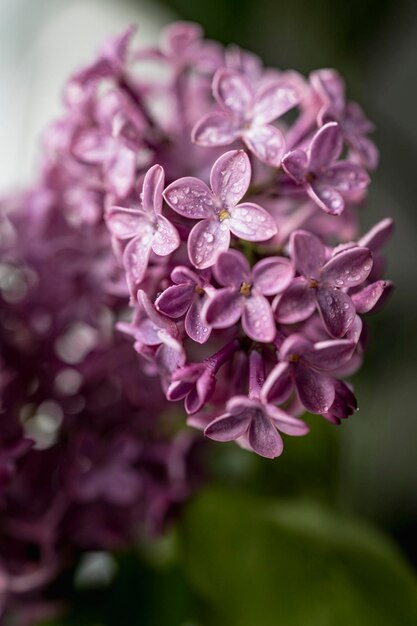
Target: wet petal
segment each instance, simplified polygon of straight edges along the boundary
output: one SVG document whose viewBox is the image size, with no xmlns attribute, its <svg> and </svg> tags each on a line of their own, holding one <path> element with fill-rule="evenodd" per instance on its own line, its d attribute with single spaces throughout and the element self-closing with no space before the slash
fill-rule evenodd
<svg viewBox="0 0 417 626">
<path fill-rule="evenodd" d="M 241 73 L 231 69 L 222 68 L 217 71 L 213 80 L 213 94 L 219 104 L 226 110 L 236 118 L 244 120 L 246 112 L 252 107 L 254 99 L 253 91 L 249 80 Z"/>
<path fill-rule="evenodd" d="M 306 154 L 303 150 L 297 149 L 286 154 L 282 159 L 282 166 L 285 172 L 294 180 L 299 183 L 303 183 L 305 180 L 305 176 L 307 172 L 308 164 L 308 159 Z"/>
<path fill-rule="evenodd" d="M 326 251 L 324 246 L 320 239 L 315 235 L 307 231 L 301 230 L 297 230 L 291 235 L 290 242 L 290 253 L 295 265 L 296 271 L 308 278 L 318 278 L 320 270 L 325 261 L 326 255 Z"/>
<path fill-rule="evenodd" d="M 106 223 L 112 235 L 123 240 L 128 239 L 153 230 L 148 218 L 143 212 L 131 209 L 120 207 L 112 207 L 108 212 L 106 216 Z"/>
<path fill-rule="evenodd" d="M 237 322 L 241 316 L 244 305 L 243 298 L 238 291 L 232 288 L 225 288 L 217 291 L 210 299 L 204 308 L 204 317 L 208 324 L 214 328 L 228 328 Z"/>
<path fill-rule="evenodd" d="M 343 251 L 334 255 L 323 267 L 321 273 L 321 281 L 340 288 L 348 288 L 357 286 L 364 282 L 369 275 L 372 268 L 372 254 L 369 249 L 357 246 Z"/>
<path fill-rule="evenodd" d="M 250 241 L 265 241 L 277 234 L 277 227 L 271 215 L 266 210 L 255 204 L 251 203 L 243 203 L 234 207 L 229 210 L 231 217 L 228 221 L 229 227 L 232 233 L 238 237 Z"/>
<path fill-rule="evenodd" d="M 355 319 L 356 311 L 351 298 L 345 293 L 334 287 L 327 286 L 316 289 L 316 296 L 319 309 L 324 325 L 331 336 L 336 337 L 343 337 L 352 325 Z"/>
<path fill-rule="evenodd" d="M 236 205 L 245 194 L 249 186 L 251 178 L 251 168 L 249 159 L 246 153 L 242 150 L 233 150 L 227 152 L 217 159 L 212 168 L 210 177 L 210 181 L 213 192 L 220 201 L 223 208 L 228 209 Z"/>
<path fill-rule="evenodd" d="M 293 386 L 292 370 L 290 364 L 286 362 L 280 362 L 271 371 L 262 387 L 260 396 L 262 401 L 266 403 L 273 402 L 280 404 L 288 400 L 292 390 Z"/>
<path fill-rule="evenodd" d="M 256 412 L 256 416 L 253 418 L 249 428 L 249 442 L 254 451 L 261 456 L 268 458 L 276 458 L 283 452 L 283 442 L 281 437 L 274 426 L 271 421 L 261 410 Z"/>
<path fill-rule="evenodd" d="M 156 299 L 155 304 L 156 308 L 163 314 L 173 318 L 178 318 L 185 314 L 190 306 L 195 295 L 195 289 L 194 284 L 186 284 L 174 285 L 169 287 Z"/>
<path fill-rule="evenodd" d="M 201 344 L 205 343 L 208 339 L 211 333 L 211 328 L 205 321 L 202 316 L 203 309 L 205 302 L 205 298 L 201 297 L 196 297 L 192 303 L 186 315 L 185 322 L 185 329 L 189 337 L 194 341 Z"/>
<path fill-rule="evenodd" d="M 154 212 L 160 214 L 162 207 L 162 195 L 165 177 L 163 168 L 160 165 L 156 164 L 148 170 L 144 178 L 142 193 L 142 205 L 145 211 L 152 213 Z"/>
<path fill-rule="evenodd" d="M 320 414 L 328 411 L 334 401 L 335 395 L 334 385 L 331 379 L 318 373 L 301 363 L 296 366 L 295 377 L 295 381 L 298 394 L 302 403 L 306 409 L 312 413 Z"/>
<path fill-rule="evenodd" d="M 292 263 L 288 259 L 281 257 L 268 257 L 258 262 L 254 267 L 252 272 L 253 280 L 253 284 L 257 291 L 267 296 L 274 295 L 283 291 L 289 286 L 294 276 L 294 268 Z"/>
<path fill-rule="evenodd" d="M 314 172 L 319 173 L 321 169 L 328 166 L 339 158 L 343 148 L 343 140 L 339 125 L 334 122 L 329 122 L 320 128 L 315 135 L 309 147 L 309 169 Z"/>
<path fill-rule="evenodd" d="M 153 235 L 153 231 L 149 229 L 140 236 L 134 238 L 128 243 L 123 253 L 123 264 L 125 268 L 130 289 L 133 290 L 141 283 L 144 277 L 148 264 Z"/>
<path fill-rule="evenodd" d="M 257 124 L 268 124 L 283 115 L 297 104 L 299 98 L 295 88 L 291 85 L 282 80 L 274 82 L 270 82 L 260 89 L 256 95 L 256 99 L 254 107 L 254 119 Z"/>
<path fill-rule="evenodd" d="M 309 432 L 309 426 L 303 421 L 292 416 L 276 406 L 269 404 L 266 409 L 270 418 L 278 430 L 288 435 L 295 436 L 303 436 Z"/>
<path fill-rule="evenodd" d="M 286 148 L 284 134 L 277 128 L 270 125 L 266 125 L 258 126 L 254 125 L 245 131 L 242 137 L 244 142 L 247 146 L 255 155 L 260 160 L 264 163 L 273 167 L 279 167 Z"/>
<path fill-rule="evenodd" d="M 357 313 L 364 314 L 372 310 L 377 304 L 387 288 L 392 288 L 392 282 L 380 280 L 368 285 L 356 293 L 352 294 L 351 298 Z"/>
<path fill-rule="evenodd" d="M 304 279 L 296 279 L 287 289 L 284 293 L 276 298 L 273 303 L 273 307 L 275 312 L 275 317 L 278 322 L 286 324 L 293 324 L 307 319 L 314 313 L 316 306 L 314 290 L 310 288 Z"/>
<path fill-rule="evenodd" d="M 270 303 L 264 296 L 254 294 L 244 299 L 244 308 L 242 318 L 242 327 L 247 336 L 256 341 L 267 343 L 274 339 L 276 332 L 276 326 Z"/>
<path fill-rule="evenodd" d="M 207 147 L 214 146 L 221 146 L 231 144 L 240 134 L 240 129 L 235 127 L 232 123 L 230 117 L 221 112 L 213 112 L 205 115 L 197 122 L 192 131 L 192 141 L 198 145 Z"/>
<path fill-rule="evenodd" d="M 320 370 L 329 371 L 337 369 L 349 361 L 355 348 L 355 342 L 343 339 L 344 340 L 332 340 L 315 343 L 312 351 L 305 357 L 309 364 Z"/>
<path fill-rule="evenodd" d="M 344 192 L 348 193 L 364 189 L 368 186 L 370 179 L 365 169 L 358 165 L 347 161 L 340 161 L 331 166 L 322 177 L 323 182 L 343 193 Z"/>
<path fill-rule="evenodd" d="M 243 282 L 250 283 L 250 268 L 247 260 L 241 252 L 229 249 L 227 252 L 220 254 L 213 269 L 213 273 L 218 283 L 225 287 L 234 287 L 239 289 Z"/>
<path fill-rule="evenodd" d="M 333 215 L 340 215 L 343 211 L 345 207 L 345 202 L 341 194 L 335 189 L 324 181 L 318 179 L 307 186 L 307 192 L 311 199 L 323 210 Z"/>
<path fill-rule="evenodd" d="M 217 441 L 226 442 L 235 440 L 244 434 L 247 430 L 251 421 L 251 414 L 248 410 L 238 415 L 232 415 L 226 414 L 217 418 L 206 427 L 204 434 L 208 437 Z"/>
<path fill-rule="evenodd" d="M 198 179 L 193 177 L 185 177 L 177 180 L 170 184 L 165 190 L 163 194 L 166 201 L 172 209 L 181 215 L 188 218 L 193 219 L 207 218 L 214 213 L 214 198 L 212 193 L 205 183 Z"/>
<path fill-rule="evenodd" d="M 212 266 L 216 261 L 220 253 L 228 249 L 230 241 L 230 231 L 226 224 L 215 220 L 203 220 L 194 226 L 189 235 L 187 247 L 190 260 L 195 267 L 202 269 Z"/>
<path fill-rule="evenodd" d="M 152 249 L 158 256 L 165 256 L 172 253 L 176 249 L 179 247 L 180 243 L 179 235 L 177 229 L 173 226 L 169 220 L 162 215 L 158 215 L 157 224 L 157 228 L 155 232 L 152 244 Z"/>
<path fill-rule="evenodd" d="M 178 284 L 189 283 L 193 283 L 194 285 L 199 284 L 199 276 L 192 270 L 185 266 L 176 266 L 171 273 L 171 278 L 174 283 Z"/>
<path fill-rule="evenodd" d="M 136 154 L 131 150 L 119 143 L 111 152 L 107 157 L 104 164 L 104 172 L 109 185 L 112 192 L 116 194 L 120 198 L 124 198 L 133 187 L 136 170 Z"/>
</svg>

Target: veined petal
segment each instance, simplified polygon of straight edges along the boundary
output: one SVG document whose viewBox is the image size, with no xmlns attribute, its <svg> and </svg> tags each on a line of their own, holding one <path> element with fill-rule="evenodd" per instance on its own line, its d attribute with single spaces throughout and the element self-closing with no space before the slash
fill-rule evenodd
<svg viewBox="0 0 417 626">
<path fill-rule="evenodd" d="M 247 112 L 252 108 L 254 100 L 254 94 L 250 82 L 244 75 L 237 71 L 226 68 L 221 68 L 215 74 L 213 80 L 213 93 L 216 100 L 222 107 L 236 118 L 244 120 Z"/>
<path fill-rule="evenodd" d="M 266 210 L 255 204 L 251 203 L 243 203 L 229 209 L 230 217 L 228 224 L 231 231 L 236 236 L 249 241 L 265 241 L 277 234 L 277 227 L 271 215 Z"/>
<path fill-rule="evenodd" d="M 247 260 L 241 252 L 229 249 L 228 251 L 220 254 L 213 269 L 213 273 L 218 283 L 225 287 L 234 287 L 238 290 L 243 282 L 250 283 L 250 268 Z"/>
<path fill-rule="evenodd" d="M 308 287 L 307 282 L 303 279 L 295 279 L 282 295 L 280 295 L 273 301 L 273 308 L 275 312 L 275 317 L 278 322 L 286 324 L 293 324 L 307 319 L 314 313 L 316 306 L 314 290 Z"/>
<path fill-rule="evenodd" d="M 279 167 L 286 148 L 284 135 L 279 129 L 271 125 L 253 125 L 243 133 L 242 137 L 245 144 L 255 155 L 260 160 L 264 163 L 273 167 Z"/>
<path fill-rule="evenodd" d="M 142 203 L 143 209 L 147 212 L 160 214 L 162 207 L 162 195 L 165 177 L 163 168 L 160 165 L 156 164 L 148 170 L 144 178 L 142 193 Z"/>
<path fill-rule="evenodd" d="M 156 299 L 155 304 L 156 308 L 165 315 L 174 318 L 178 318 L 185 314 L 190 306 L 195 295 L 195 286 L 191 282 L 186 284 L 174 285 L 169 287 Z"/>
<path fill-rule="evenodd" d="M 313 370 L 300 362 L 295 369 L 295 382 L 298 394 L 302 403 L 306 409 L 312 413 L 320 414 L 328 411 L 333 403 L 335 396 L 335 392 L 334 385 L 331 379 Z"/>
<path fill-rule="evenodd" d="M 170 184 L 165 190 L 163 194 L 166 201 L 173 210 L 183 216 L 192 219 L 207 218 L 214 214 L 215 204 L 213 194 L 204 182 L 194 177 L 183 177 Z"/>
<path fill-rule="evenodd" d="M 196 342 L 202 344 L 208 340 L 211 333 L 211 328 L 205 321 L 203 317 L 203 309 L 205 302 L 205 298 L 201 297 L 196 297 L 189 308 L 185 318 L 185 329 L 188 336 Z"/>
<path fill-rule="evenodd" d="M 106 223 L 112 235 L 119 239 L 126 240 L 136 236 L 140 236 L 143 233 L 151 232 L 153 229 L 148 217 L 143 212 L 138 210 L 120 207 L 111 207 L 106 216 Z"/>
<path fill-rule="evenodd" d="M 223 208 L 229 209 L 237 204 L 245 194 L 249 186 L 251 178 L 251 168 L 249 159 L 246 153 L 242 150 L 233 150 L 225 153 L 216 160 L 211 171 L 210 182 L 213 192 L 220 201 Z"/>
<path fill-rule="evenodd" d="M 354 305 L 350 297 L 345 293 L 336 288 L 329 286 L 322 286 L 315 290 L 319 311 L 326 329 L 331 336 L 339 338 L 344 336 L 354 322 L 356 313 Z"/>
<path fill-rule="evenodd" d="M 165 256 L 172 253 L 176 249 L 179 247 L 180 243 L 179 235 L 177 230 L 166 217 L 160 214 L 157 219 L 157 226 L 152 243 L 152 249 L 158 256 Z"/>
<path fill-rule="evenodd" d="M 370 181 L 369 175 L 367 174 L 366 170 L 359 165 L 346 161 L 340 161 L 329 167 L 320 179 L 325 183 L 341 192 L 354 192 L 366 188 Z"/>
<path fill-rule="evenodd" d="M 204 434 L 211 439 L 222 442 L 226 442 L 235 440 L 244 434 L 247 430 L 251 421 L 251 414 L 248 410 L 238 415 L 234 415 L 226 414 L 217 418 L 208 425 L 205 429 Z"/>
<path fill-rule="evenodd" d="M 283 115 L 297 104 L 299 99 L 298 95 L 294 86 L 286 83 L 284 79 L 272 82 L 269 82 L 258 91 L 256 95 L 254 107 L 254 119 L 257 124 L 268 124 Z"/>
<path fill-rule="evenodd" d="M 320 128 L 314 136 L 308 150 L 309 158 L 309 169 L 315 173 L 319 173 L 321 169 L 328 166 L 339 158 L 343 148 L 343 138 L 338 124 L 334 122 L 329 122 Z"/>
<path fill-rule="evenodd" d="M 193 265 L 199 269 L 203 269 L 212 266 L 216 261 L 220 253 L 228 249 L 230 241 L 230 232 L 228 227 L 225 222 L 221 223 L 217 220 L 205 219 L 196 224 L 190 232 L 187 245 L 189 258 Z"/>
<path fill-rule="evenodd" d="M 274 402 L 280 404 L 286 401 L 289 397 L 293 388 L 293 379 L 291 373 L 291 367 L 289 363 L 285 362 L 279 362 L 271 371 L 262 387 L 260 397 L 264 403 Z"/>
<path fill-rule="evenodd" d="M 290 415 L 278 407 L 268 404 L 266 408 L 269 417 L 278 430 L 288 435 L 295 436 L 303 436 L 309 432 L 309 426 L 303 421 Z"/>
<path fill-rule="evenodd" d="M 291 235 L 290 242 L 290 253 L 295 265 L 296 270 L 307 278 L 318 278 L 320 270 L 325 261 L 326 255 L 325 247 L 319 238 L 315 235 L 307 231 L 301 230 L 297 230 Z"/>
<path fill-rule="evenodd" d="M 268 257 L 258 262 L 254 267 L 252 272 L 253 284 L 257 291 L 267 296 L 275 295 L 285 290 L 290 284 L 294 276 L 294 266 L 288 259 L 281 257 Z"/>
<path fill-rule="evenodd" d="M 315 343 L 312 351 L 305 357 L 309 364 L 320 370 L 327 371 L 335 370 L 343 365 L 350 360 L 356 345 L 353 341 L 343 339 L 341 340 L 332 340 Z"/>
<path fill-rule="evenodd" d="M 261 456 L 268 458 L 276 458 L 283 452 L 283 442 L 281 437 L 269 418 L 265 415 L 263 411 L 257 411 L 255 416 L 252 420 L 249 429 L 249 442 L 254 451 Z"/>
<path fill-rule="evenodd" d="M 123 264 L 125 268 L 129 285 L 132 291 L 142 282 L 147 268 L 151 249 L 153 233 L 150 229 L 140 236 L 133 238 L 127 245 L 123 253 Z"/>
<path fill-rule="evenodd" d="M 304 150 L 297 149 L 287 153 L 282 159 L 281 163 L 284 170 L 290 177 L 298 183 L 303 183 L 307 172 L 308 164 L 308 159 Z"/>
<path fill-rule="evenodd" d="M 242 327 L 247 336 L 256 341 L 267 343 L 274 339 L 276 332 L 276 326 L 270 303 L 263 295 L 254 294 L 244 299 L 244 308 L 242 316 Z"/>
<path fill-rule="evenodd" d="M 243 297 L 239 292 L 232 288 L 225 288 L 217 291 L 208 301 L 204 309 L 204 317 L 207 323 L 214 328 L 227 328 L 235 324 L 241 316 L 244 306 Z"/>
<path fill-rule="evenodd" d="M 179 284 L 188 283 L 192 283 L 195 285 L 199 283 L 199 276 L 192 270 L 185 266 L 176 266 L 171 273 L 171 278 L 174 283 Z"/>
<path fill-rule="evenodd" d="M 380 280 L 368 285 L 356 293 L 352 294 L 351 298 L 355 307 L 357 313 L 362 314 L 368 313 L 370 311 L 375 307 L 387 289 L 392 289 L 393 284 L 389 281 Z"/>
<path fill-rule="evenodd" d="M 192 131 L 191 136 L 192 141 L 198 145 L 207 147 L 228 145 L 240 136 L 240 128 L 236 128 L 229 116 L 220 111 L 218 112 L 212 112 L 205 115 L 196 123 Z"/>
<path fill-rule="evenodd" d="M 340 215 L 343 211 L 345 207 L 345 202 L 340 192 L 321 179 L 317 179 L 307 186 L 307 192 L 311 199 L 324 211 L 333 215 Z"/>
<path fill-rule="evenodd" d="M 321 271 L 321 281 L 340 288 L 348 288 L 357 286 L 364 282 L 369 275 L 372 268 L 372 254 L 369 249 L 357 246 L 342 251 L 331 258 L 323 267 Z"/>
</svg>

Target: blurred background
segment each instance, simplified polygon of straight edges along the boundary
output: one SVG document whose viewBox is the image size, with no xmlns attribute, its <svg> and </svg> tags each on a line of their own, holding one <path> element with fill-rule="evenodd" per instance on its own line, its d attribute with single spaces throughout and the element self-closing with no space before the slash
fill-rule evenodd
<svg viewBox="0 0 417 626">
<path fill-rule="evenodd" d="M 69 617 L 68 624 L 204 626 L 212 619 L 221 625 L 321 626 L 347 624 L 415 624 L 404 611 L 394 623 L 376 614 L 358 590 L 369 587 L 383 605 L 385 588 L 398 586 L 399 595 L 408 587 L 409 566 L 417 567 L 417 408 L 416 391 L 417 309 L 416 196 L 417 130 L 417 4 L 411 0 L 300 0 L 291 3 L 278 0 L 171 0 L 146 2 L 131 0 L 0 0 L 0 189 L 4 191 L 27 184 L 34 177 L 38 135 L 48 120 L 60 110 L 60 90 L 67 75 L 78 65 L 89 60 L 103 39 L 131 22 L 139 23 L 139 36 L 144 43 L 155 41 L 162 26 L 175 19 L 198 21 L 208 37 L 254 50 L 270 66 L 296 69 L 305 74 L 319 67 L 336 67 L 346 79 L 349 98 L 359 101 L 376 125 L 375 138 L 381 154 L 380 167 L 373 178 L 368 207 L 363 216 L 364 228 L 389 215 L 395 218 L 397 229 L 387 253 L 389 261 L 387 276 L 397 284 L 395 295 L 385 310 L 370 319 L 370 345 L 365 366 L 354 380 L 361 411 L 339 430 L 311 419 L 312 435 L 304 440 L 289 440 L 284 456 L 273 464 L 230 446 L 213 446 L 210 459 L 216 487 L 201 496 L 162 541 L 140 546 L 131 555 L 88 555 L 80 566 L 75 583 L 66 581 L 73 595 L 74 617 Z M 399 578 L 395 584 L 383 574 L 378 559 L 395 561 Z M 377 532 L 367 544 L 366 535 L 375 526 L 394 542 L 385 544 Z M 306 524 L 302 538 L 297 539 L 291 530 L 301 523 Z M 314 578 L 318 572 L 324 573 L 320 589 Z M 264 525 L 252 512 L 264 511 Z M 359 518 L 360 529 L 349 525 Z M 283 609 L 280 601 L 285 598 L 289 608 Z M 404 556 L 398 558 L 396 545 Z"/>
</svg>

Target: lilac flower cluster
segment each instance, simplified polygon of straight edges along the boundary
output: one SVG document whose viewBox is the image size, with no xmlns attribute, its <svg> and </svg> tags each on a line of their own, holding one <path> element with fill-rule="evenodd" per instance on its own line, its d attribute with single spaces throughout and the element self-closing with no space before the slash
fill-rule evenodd
<svg viewBox="0 0 417 626">
<path fill-rule="evenodd" d="M 158 436 L 159 414 L 183 412 L 176 403 L 183 400 L 189 423 L 216 441 L 232 441 L 269 459 L 282 454 L 282 435 L 300 436 L 309 431 L 301 416 L 307 410 L 337 425 L 357 408 L 352 388 L 344 379 L 360 367 L 364 352 L 364 315 L 383 304 L 393 285 L 384 279 L 382 248 L 394 227 L 387 217 L 360 238 L 357 222 L 379 154 L 369 136 L 372 126 L 358 105 L 346 100 L 343 80 L 335 70 L 318 70 L 305 78 L 296 72 L 266 69 L 254 54 L 205 40 L 198 25 L 178 22 L 164 29 L 159 46 L 139 49 L 132 45 L 133 27 L 107 42 L 94 62 L 73 74 L 64 89 L 65 113 L 48 128 L 42 144 L 40 180 L 30 192 L 2 202 L 0 247 L 1 327 L 0 500 L 2 524 L 0 584 L 12 599 L 17 590 L 30 591 L 52 577 L 71 547 L 111 546 L 127 537 L 138 520 L 163 519 L 171 505 L 189 494 L 186 465 L 193 438 L 187 433 L 166 441 Z M 27 546 L 36 546 L 36 562 L 26 562 Z"/>
</svg>

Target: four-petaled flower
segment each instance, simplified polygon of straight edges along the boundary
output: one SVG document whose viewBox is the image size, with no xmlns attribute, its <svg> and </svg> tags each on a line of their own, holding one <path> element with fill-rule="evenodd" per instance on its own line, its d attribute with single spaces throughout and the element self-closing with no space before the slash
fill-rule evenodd
<svg viewBox="0 0 417 626">
<path fill-rule="evenodd" d="M 188 238 L 188 255 L 193 265 L 199 269 L 207 268 L 213 265 L 221 252 L 229 250 L 230 232 L 243 239 L 251 241 L 264 241 L 274 236 L 278 232 L 275 223 L 267 211 L 255 204 L 247 202 L 238 204 L 248 189 L 251 177 L 251 168 L 249 159 L 245 152 L 233 150 L 223 154 L 213 165 L 210 177 L 211 190 L 203 181 L 193 177 L 184 177 L 170 184 L 164 191 L 165 200 L 174 211 L 187 218 L 201 220 L 192 229 Z"/>
<path fill-rule="evenodd" d="M 298 96 L 294 86 L 282 79 L 269 81 L 255 93 L 248 78 L 239 72 L 232 69 L 223 68 L 217 71 L 213 80 L 213 93 L 215 98 L 220 106 L 220 110 L 206 114 L 195 126 L 192 133 L 192 140 L 200 146 L 218 146 L 230 144 L 237 139 L 241 138 L 250 151 L 262 161 L 267 164 L 275 167 L 279 166 L 285 150 L 285 140 L 281 131 L 270 123 L 284 114 L 298 103 Z"/>
<path fill-rule="evenodd" d="M 338 160 L 343 150 L 343 138 L 338 124 L 330 121 L 316 132 L 307 150 L 297 149 L 286 154 L 282 160 L 282 166 L 285 171 L 297 184 L 302 186 L 311 199 L 323 210 L 334 215 L 340 215 L 344 209 L 345 205 L 344 194 L 351 194 L 365 189 L 369 183 L 369 176 L 363 167 L 346 160 Z"/>
<path fill-rule="evenodd" d="M 198 343 L 204 343 L 208 340 L 212 330 L 202 318 L 202 310 L 208 298 L 208 292 L 213 289 L 208 281 L 208 276 L 209 272 L 205 271 L 198 274 L 184 266 L 178 266 L 171 272 L 171 279 L 175 284 L 169 287 L 162 292 L 155 302 L 156 308 L 163 314 L 175 319 L 185 315 L 185 329 L 189 337 Z"/>
<path fill-rule="evenodd" d="M 178 232 L 168 219 L 162 215 L 162 194 L 164 183 L 164 170 L 160 165 L 155 165 L 147 171 L 144 179 L 142 193 L 142 206 L 139 210 L 120 207 L 112 207 L 107 214 L 106 219 L 110 231 L 115 238 L 122 241 L 130 240 L 123 251 L 123 263 L 126 270 L 129 285 L 132 291 L 142 282 L 147 268 L 151 251 L 160 256 L 166 256 L 173 252 L 180 244 Z"/>
<path fill-rule="evenodd" d="M 372 254 L 369 249 L 357 246 L 348 248 L 335 254 L 326 263 L 326 249 L 318 237 L 306 231 L 299 231 L 293 233 L 290 240 L 290 250 L 297 272 L 302 275 L 296 278 L 289 287 L 282 295 L 277 297 L 274 303 L 275 315 L 278 322 L 288 324 L 296 323 L 309 318 L 317 307 L 327 331 L 334 337 L 343 337 L 352 325 L 355 319 L 356 310 L 351 298 L 345 290 L 359 285 L 367 279 L 372 267 Z"/>
<path fill-rule="evenodd" d="M 287 259 L 280 257 L 268 257 L 258 262 L 251 271 L 248 261 L 239 251 L 230 250 L 220 255 L 213 269 L 214 275 L 218 283 L 224 287 L 210 296 L 203 312 L 207 323 L 214 328 L 226 328 L 233 325 L 242 317 L 242 327 L 246 334 L 255 341 L 270 342 L 275 338 L 276 328 L 270 304 L 266 297 L 279 293 L 285 290 L 292 281 L 294 274 L 293 264 Z"/>
</svg>

